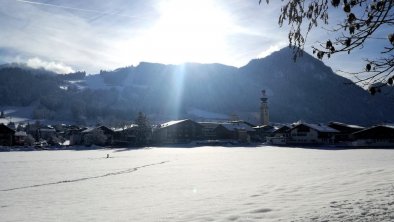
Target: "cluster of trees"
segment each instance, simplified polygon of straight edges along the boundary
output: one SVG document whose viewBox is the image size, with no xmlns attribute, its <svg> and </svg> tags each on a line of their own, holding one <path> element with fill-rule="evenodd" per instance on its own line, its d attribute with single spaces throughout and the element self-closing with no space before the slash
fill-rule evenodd
<svg viewBox="0 0 394 222">
<path fill-rule="evenodd" d="M 139 112 L 135 122 L 137 124 L 136 135 L 136 145 L 141 146 L 147 145 L 152 132 L 152 128 L 148 118 L 147 117 L 144 113 L 140 112 Z"/>
<path fill-rule="evenodd" d="M 63 90 L 59 86 L 67 85 L 69 80 L 76 80 L 85 78 L 86 72 L 78 72 L 73 74 L 61 75 L 57 75 L 45 73 L 33 73 L 29 70 L 15 67 L 0 69 L 0 106 L 27 106 L 31 105 L 34 109 L 32 114 L 34 119 L 76 120 L 79 123 L 83 124 L 91 122 L 109 123 L 113 124 L 123 120 L 130 120 L 135 116 L 137 112 L 134 107 L 127 103 L 127 98 L 114 88 L 107 89 L 93 90 L 88 89 L 84 90 L 74 89 Z"/>
<path fill-rule="evenodd" d="M 5 68 L 0 70 L 0 94 L 2 98 L 0 100 L 0 105 L 2 106 L 6 105 L 17 106 L 26 106 L 37 100 L 37 98 L 40 98 L 50 94 L 56 94 L 60 93 L 60 89 L 58 88 L 59 82 L 54 76 L 46 75 L 34 75 L 29 71 L 19 68 Z"/>
<path fill-rule="evenodd" d="M 103 79 L 106 84 L 111 85 L 121 85 L 127 78 L 127 77 L 132 69 L 132 67 L 123 67 L 125 68 L 120 68 L 113 71 L 100 70 L 100 75 Z"/>
<path fill-rule="evenodd" d="M 59 79 L 72 81 L 72 80 L 76 81 L 79 80 L 83 80 L 86 76 L 86 72 L 84 71 L 78 71 L 74 73 L 64 74 L 57 74 Z"/>
</svg>

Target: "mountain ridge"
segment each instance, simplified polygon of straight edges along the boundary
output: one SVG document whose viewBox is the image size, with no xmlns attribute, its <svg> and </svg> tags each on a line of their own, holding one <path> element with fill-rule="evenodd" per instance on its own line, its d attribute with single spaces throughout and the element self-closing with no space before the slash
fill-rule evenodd
<svg viewBox="0 0 394 222">
<path fill-rule="evenodd" d="M 260 91 L 266 89 L 269 99 L 270 114 L 272 122 L 293 122 L 299 120 L 314 122 L 340 121 L 366 125 L 379 122 L 394 122 L 394 115 L 391 111 L 394 107 L 394 100 L 382 95 L 371 96 L 363 89 L 355 85 L 348 85 L 351 81 L 335 73 L 321 61 L 306 53 L 295 62 L 292 59 L 292 50 L 287 47 L 264 58 L 254 59 L 244 66 L 238 68 L 220 64 L 208 64 L 188 63 L 180 65 L 166 65 L 158 63 L 141 62 L 139 65 L 120 68 L 110 71 L 102 71 L 97 75 L 79 75 L 79 81 L 67 81 L 56 76 L 46 77 L 46 81 L 56 85 L 58 89 L 47 86 L 48 92 L 42 97 L 31 98 L 23 103 L 39 101 L 36 113 L 33 117 L 41 117 L 58 120 L 65 119 L 83 123 L 132 120 L 138 111 L 142 111 L 148 114 L 153 121 L 158 121 L 171 119 L 192 118 L 197 120 L 205 118 L 194 113 L 215 113 L 229 116 L 235 114 L 244 119 L 258 124 Z M 21 95 L 21 89 L 12 86 L 12 81 L 6 81 L 10 88 L 3 85 L 7 83 L 0 83 L 0 92 L 8 92 L 13 90 Z M 20 99 L 8 93 L 11 98 L 6 102 L 0 98 L 0 106 L 10 105 L 8 103 Z M 0 78 L 8 75 L 4 68 L 0 70 Z M 37 87 L 41 87 L 39 81 L 35 81 Z M 193 112 L 189 110 L 203 110 L 200 112 Z"/>
</svg>

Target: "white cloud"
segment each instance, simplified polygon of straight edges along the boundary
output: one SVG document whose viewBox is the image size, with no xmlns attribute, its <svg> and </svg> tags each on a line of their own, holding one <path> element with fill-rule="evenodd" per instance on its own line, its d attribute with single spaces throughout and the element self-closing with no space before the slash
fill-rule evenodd
<svg viewBox="0 0 394 222">
<path fill-rule="evenodd" d="M 62 0 L 50 1 L 24 0 L 12 1 L 0 0 L 0 62 L 18 62 L 20 59 L 11 59 L 19 54 L 23 62 L 28 58 L 40 58 L 41 62 L 33 61 L 35 65 L 39 64 L 43 67 L 54 69 L 58 72 L 65 72 L 67 66 L 44 61 L 60 61 L 66 64 L 71 64 L 76 70 L 85 70 L 90 74 L 96 73 L 101 69 L 113 69 L 124 66 L 135 65 L 142 61 L 166 63 L 175 63 L 185 60 L 192 62 L 210 63 L 214 62 L 237 66 L 245 65 L 252 59 L 266 56 L 288 45 L 287 34 L 289 26 L 285 25 L 281 30 L 277 23 L 282 1 L 271 1 L 269 5 L 264 4 L 258 5 L 258 1 L 233 0 L 201 1 L 190 1 L 186 4 L 179 0 L 175 1 L 186 6 L 193 6 L 190 11 L 181 10 L 170 4 L 167 8 L 167 13 L 160 7 L 174 1 L 165 0 L 151 0 L 137 1 L 121 0 L 103 1 L 95 0 L 73 1 Z M 335 56 L 328 60 L 322 60 L 327 64 L 332 66 L 335 71 L 340 68 L 350 70 L 349 66 L 359 67 L 363 66 L 362 60 L 358 59 L 353 65 L 354 56 L 340 57 Z M 311 44 L 335 37 L 332 33 L 317 29 L 309 35 L 305 50 L 311 54 Z M 16 51 L 16 53 L 1 52 L 2 48 Z M 174 26 L 168 26 L 169 22 L 179 24 Z M 198 10 L 198 5 L 203 6 L 203 10 Z"/>
<path fill-rule="evenodd" d="M 287 45 L 288 45 L 288 43 L 284 41 L 279 41 L 281 42 L 278 42 L 273 45 L 269 46 L 269 48 L 264 50 L 264 51 L 260 53 L 258 57 L 261 58 L 263 58 L 271 54 L 276 51 L 278 51 Z"/>
<path fill-rule="evenodd" d="M 85 70 L 89 73 L 96 73 L 101 69 L 113 69 L 124 66 L 135 65 L 142 61 L 166 63 L 177 63 L 184 60 L 192 62 L 211 63 L 223 63 L 228 65 L 241 66 L 253 59 L 259 57 L 262 51 L 271 52 L 281 46 L 282 42 L 287 40 L 286 30 L 280 30 L 276 22 L 277 5 L 272 4 L 268 7 L 264 5 L 259 6 L 257 2 L 249 2 L 241 0 L 231 0 L 205 1 L 205 10 L 198 10 L 197 6 L 190 11 L 169 11 L 166 16 L 159 6 L 171 1 L 163 0 L 156 0 L 132 1 L 124 0 L 102 1 L 91 0 L 81 1 L 51 1 L 41 4 L 33 4 L 29 1 L 0 1 L 0 29 L 4 32 L 0 38 L 0 48 L 8 48 L 16 50 L 23 58 L 39 58 L 43 61 L 60 61 L 66 64 L 71 64 L 76 70 Z M 168 28 L 168 23 L 172 22 L 171 18 L 176 18 L 175 23 L 184 24 Z M 271 49 L 264 49 L 270 46 L 276 46 Z M 177 18 L 175 12 L 180 13 Z M 167 18 L 171 21 L 162 20 Z"/>
<path fill-rule="evenodd" d="M 31 58 L 26 61 L 27 66 L 35 69 L 39 69 L 41 68 L 50 71 L 60 74 L 65 74 L 75 72 L 70 66 L 65 65 L 61 63 L 52 62 L 44 61 L 38 58 Z"/>
</svg>

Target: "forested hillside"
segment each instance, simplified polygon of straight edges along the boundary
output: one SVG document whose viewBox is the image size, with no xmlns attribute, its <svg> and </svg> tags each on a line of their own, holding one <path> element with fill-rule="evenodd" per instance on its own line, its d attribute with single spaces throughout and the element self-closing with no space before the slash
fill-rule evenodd
<svg viewBox="0 0 394 222">
<path fill-rule="evenodd" d="M 244 67 L 238 68 L 217 64 L 200 64 L 166 65 L 150 63 L 142 63 L 135 67 L 131 66 L 111 71 L 102 71 L 96 75 L 87 75 L 83 72 L 64 75 L 59 75 L 18 67 L 4 67 L 0 69 L 0 106 L 33 106 L 32 118 L 36 119 L 65 120 L 80 123 L 93 123 L 102 122 L 114 124 L 134 119 L 139 111 L 145 112 L 154 121 L 173 119 L 192 118 L 198 120 L 208 119 L 210 112 L 224 116 L 237 115 L 246 120 L 257 123 L 258 119 L 260 91 L 266 89 L 269 99 L 270 114 L 272 122 L 291 122 L 301 120 L 316 122 L 341 121 L 362 124 L 368 124 L 380 122 L 394 122 L 394 100 L 384 93 L 372 96 L 362 88 L 349 84 L 350 80 L 337 75 L 320 61 L 307 54 L 294 63 L 290 49 L 285 48 L 265 58 L 253 60 Z"/>
</svg>

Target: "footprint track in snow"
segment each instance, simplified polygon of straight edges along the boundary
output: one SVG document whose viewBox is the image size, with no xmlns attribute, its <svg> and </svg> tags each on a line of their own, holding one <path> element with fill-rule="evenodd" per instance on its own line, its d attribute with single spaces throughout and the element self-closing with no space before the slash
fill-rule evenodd
<svg viewBox="0 0 394 222">
<path fill-rule="evenodd" d="M 38 187 L 54 185 L 69 183 L 79 182 L 87 180 L 96 179 L 110 176 L 114 176 L 118 175 L 131 173 L 136 171 L 142 168 L 168 163 L 170 161 L 161 161 L 163 162 L 154 163 L 140 166 L 120 171 L 118 171 L 96 176 L 86 177 L 76 179 L 64 180 L 55 182 L 39 184 L 31 185 L 27 186 L 17 187 L 5 189 L 0 190 L 0 192 L 5 192 L 9 191 L 25 189 Z"/>
</svg>

